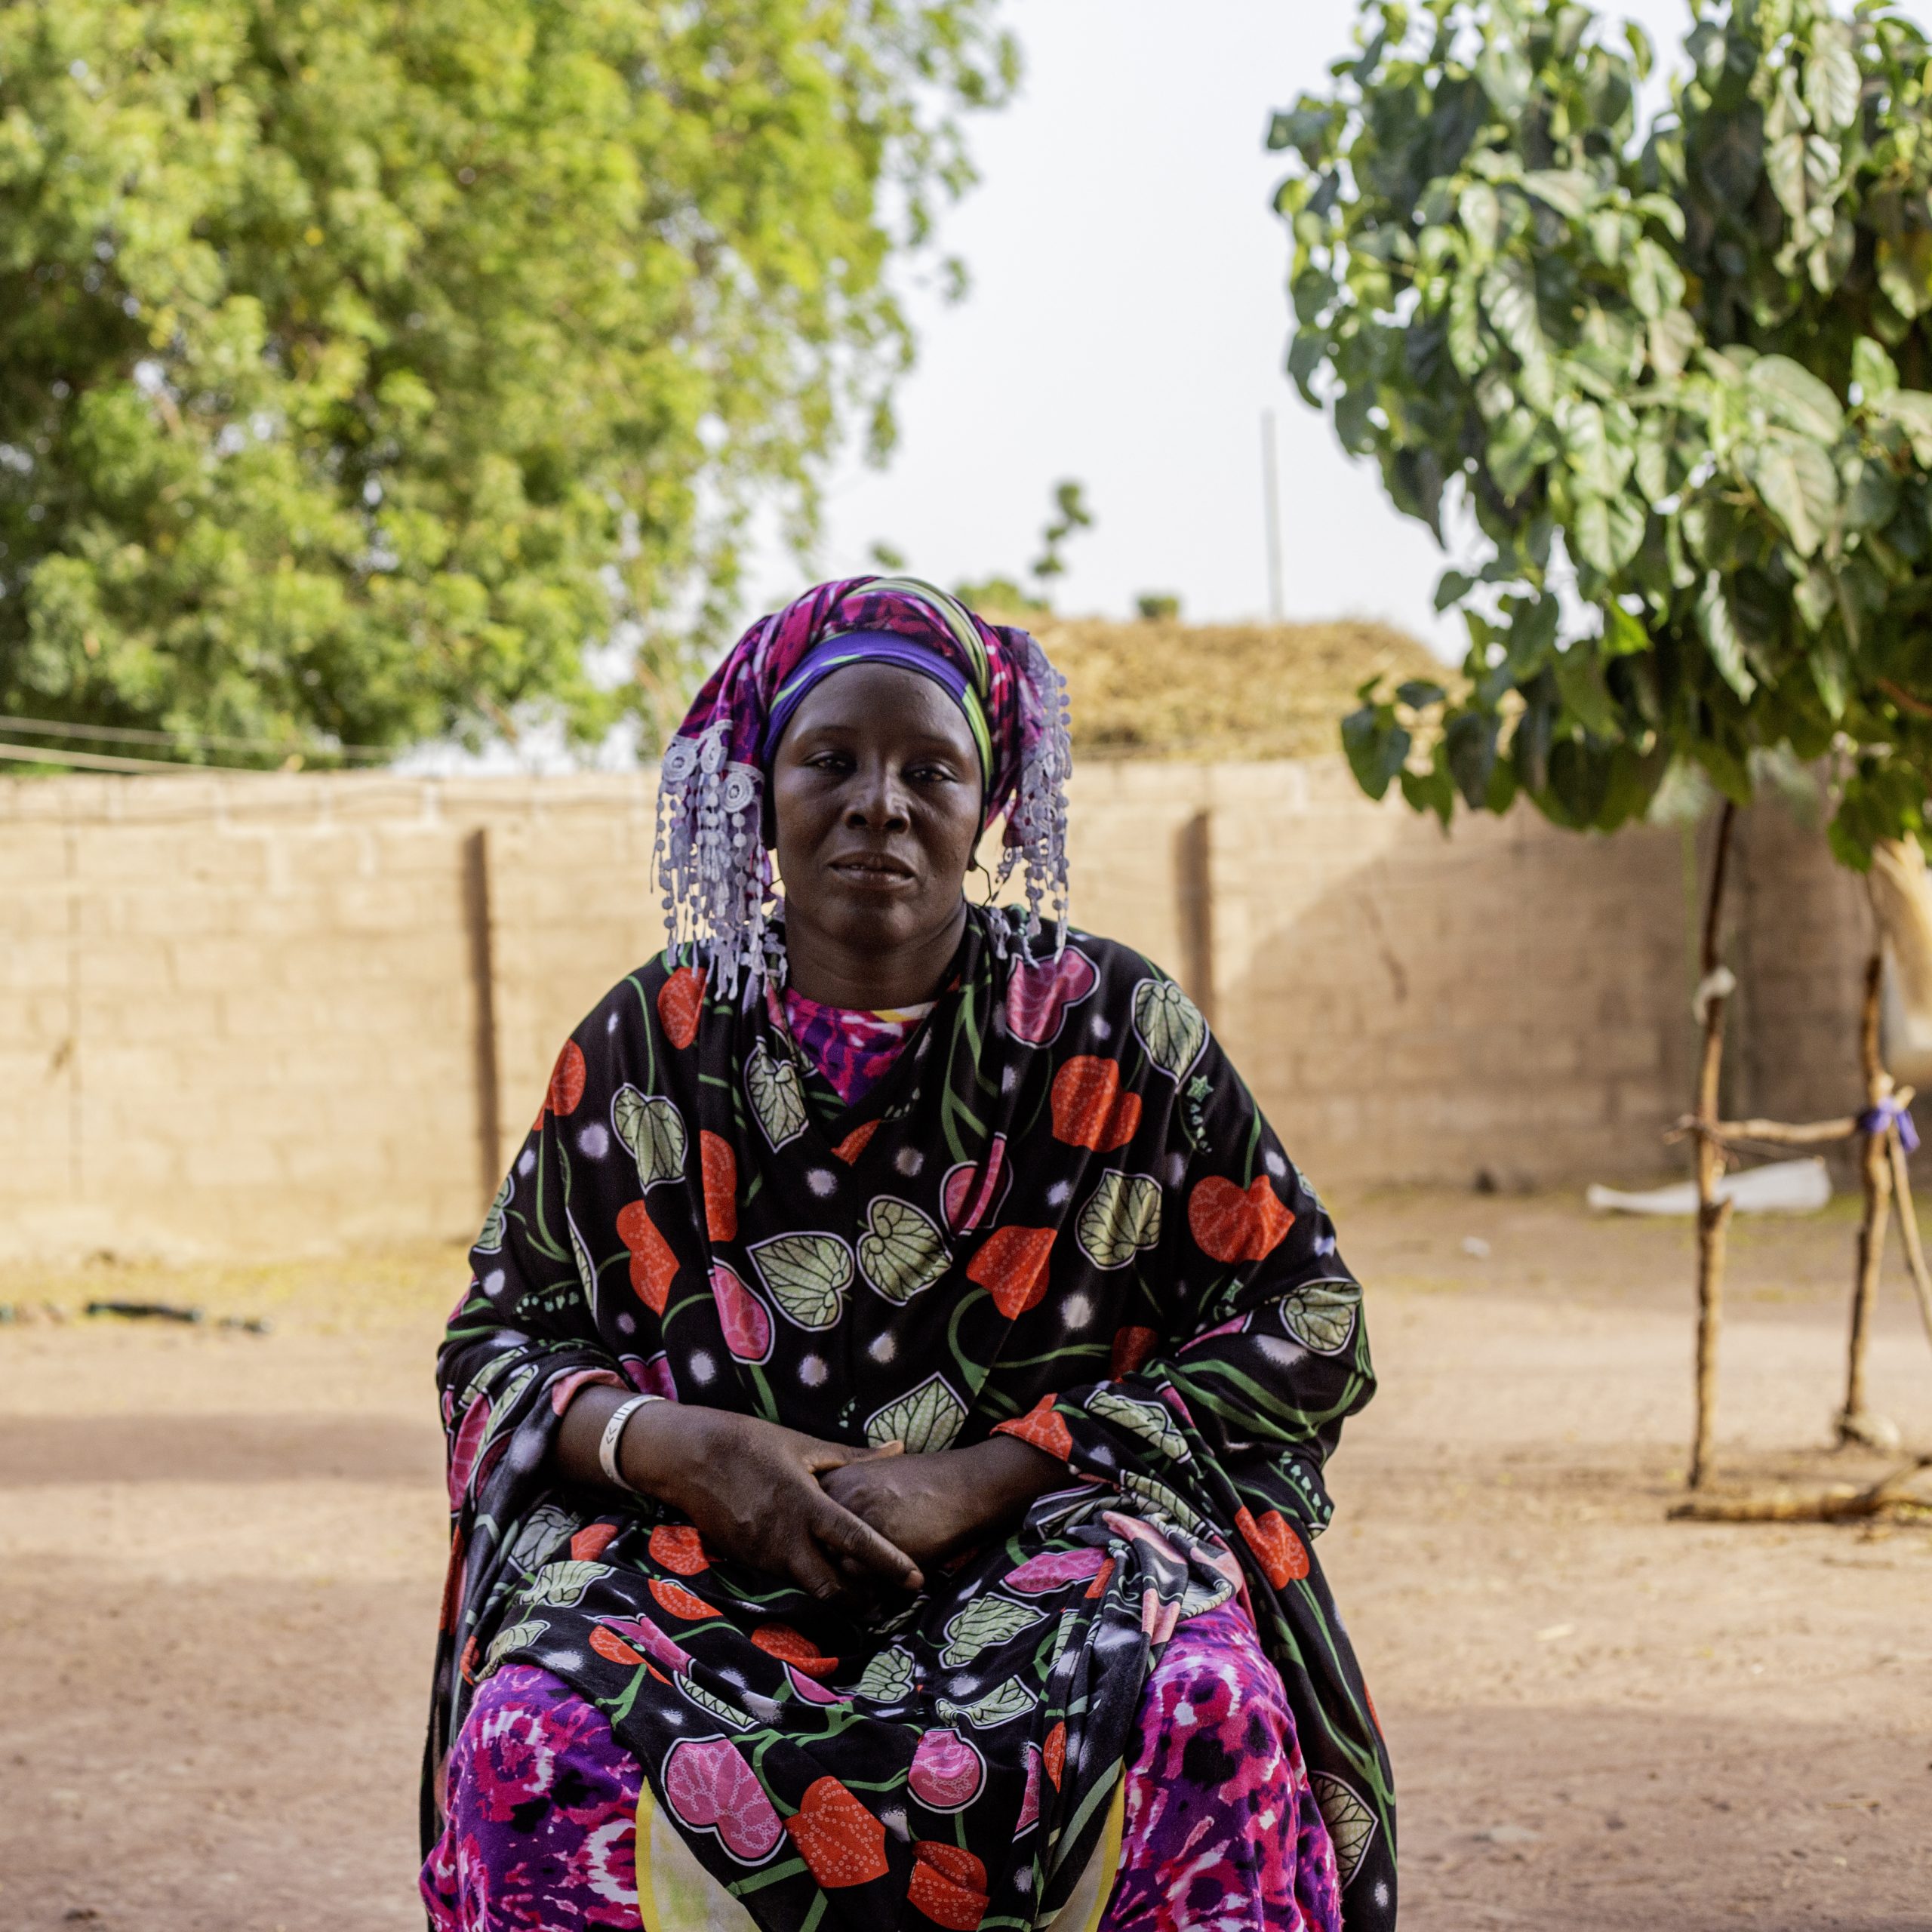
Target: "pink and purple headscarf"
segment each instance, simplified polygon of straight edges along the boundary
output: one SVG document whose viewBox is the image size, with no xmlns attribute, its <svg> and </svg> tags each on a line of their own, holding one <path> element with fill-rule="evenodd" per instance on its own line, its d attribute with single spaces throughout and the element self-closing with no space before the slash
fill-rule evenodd
<svg viewBox="0 0 1932 1932">
<path fill-rule="evenodd" d="M 989 625 L 946 593 L 915 578 L 871 577 L 826 583 L 747 629 L 703 686 L 663 757 L 655 859 L 672 948 L 712 968 L 721 990 L 749 992 L 785 976 L 781 942 L 774 928 L 774 872 L 762 835 L 764 772 L 789 716 L 818 678 L 861 657 L 906 664 L 942 683 L 967 716 L 981 754 L 984 821 L 1004 819 L 1004 851 L 995 884 L 1021 871 L 1027 909 L 1021 949 L 1051 909 L 1063 934 L 1068 906 L 1065 782 L 1072 764 L 1065 685 L 1036 641 L 1023 629 Z"/>
</svg>

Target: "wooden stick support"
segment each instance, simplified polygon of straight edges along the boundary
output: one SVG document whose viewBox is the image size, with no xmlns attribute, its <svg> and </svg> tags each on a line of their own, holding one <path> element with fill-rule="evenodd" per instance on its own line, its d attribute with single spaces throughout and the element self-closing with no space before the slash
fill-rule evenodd
<svg viewBox="0 0 1932 1932">
<path fill-rule="evenodd" d="M 1841 1490 L 1820 1495 L 1692 1498 L 1673 1506 L 1668 1513 L 1672 1520 L 1715 1522 L 1807 1521 L 1826 1522 L 1869 1519 L 1897 1509 L 1932 1511 L 1932 1498 L 1921 1499 L 1911 1494 L 1911 1485 L 1922 1472 L 1932 1466 L 1932 1456 L 1918 1457 L 1863 1491 Z"/>
<path fill-rule="evenodd" d="M 1917 1222 L 1905 1149 L 1894 1124 L 1888 1134 L 1890 1158 L 1893 1180 L 1893 1198 L 1911 1278 L 1929 1341 L 1932 1340 L 1932 1272 L 1929 1272 Z"/>
<path fill-rule="evenodd" d="M 1840 1443 L 1897 1441 L 1896 1432 L 1867 1414 L 1866 1380 L 1872 1315 L 1876 1297 L 1892 1187 L 1892 1172 L 1888 1152 L 1892 1134 L 1888 1123 L 1864 1133 L 1861 1164 L 1865 1204 L 1859 1235 L 1848 1343 L 1845 1397 L 1836 1428 Z M 1892 1083 L 1880 1057 L 1879 1020 L 1883 957 L 1875 952 L 1868 962 L 1860 1027 L 1860 1054 L 1868 1109 L 1875 1109 L 1891 1097 Z"/>
<path fill-rule="evenodd" d="M 1725 1241 L 1732 1204 L 1716 1194 L 1724 1157 L 1713 1131 L 1718 1123 L 1725 996 L 1717 984 L 1723 898 L 1737 808 L 1727 800 L 1718 819 L 1703 925 L 1700 964 L 1703 1036 L 1694 1119 L 1703 1130 L 1695 1138 L 1694 1169 L 1698 1197 L 1698 1313 L 1695 1373 L 1695 1425 L 1687 1484 L 1694 1491 L 1706 1484 L 1712 1469 Z"/>
</svg>

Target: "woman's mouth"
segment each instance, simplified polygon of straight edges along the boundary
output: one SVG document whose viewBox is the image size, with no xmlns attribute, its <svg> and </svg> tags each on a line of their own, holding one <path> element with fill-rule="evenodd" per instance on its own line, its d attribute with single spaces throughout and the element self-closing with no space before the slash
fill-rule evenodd
<svg viewBox="0 0 1932 1932">
<path fill-rule="evenodd" d="M 830 861 L 827 869 L 849 886 L 863 891 L 881 891 L 897 889 L 912 882 L 914 875 L 910 868 L 899 861 L 880 854 L 856 854 Z"/>
</svg>

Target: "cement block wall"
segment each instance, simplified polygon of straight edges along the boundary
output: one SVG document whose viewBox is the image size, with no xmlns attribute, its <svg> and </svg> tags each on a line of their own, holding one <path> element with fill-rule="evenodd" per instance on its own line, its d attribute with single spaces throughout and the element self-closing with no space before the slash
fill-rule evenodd
<svg viewBox="0 0 1932 1932">
<path fill-rule="evenodd" d="M 662 941 L 648 872 L 655 789 L 648 775 L 476 780 L 278 775 L 0 782 L 0 1255 L 288 1253 L 468 1232 L 529 1121 L 561 1039 L 609 985 Z M 1291 1149 L 1319 1183 L 1546 1183 L 1655 1174 L 1665 1162 L 1658 1130 L 1684 1106 L 1691 1041 L 1684 835 L 1647 827 L 1606 841 L 1558 832 L 1527 813 L 1438 828 L 1360 797 L 1338 761 L 1250 764 L 1093 764 L 1076 777 L 1071 820 L 1077 921 L 1148 951 L 1194 990 Z M 1737 957 L 1748 986 L 1732 1083 L 1752 1109 L 1829 1112 L 1846 1106 L 1858 965 L 1869 940 L 1861 891 L 1832 869 L 1820 841 L 1761 811 L 1746 829 Z"/>
</svg>

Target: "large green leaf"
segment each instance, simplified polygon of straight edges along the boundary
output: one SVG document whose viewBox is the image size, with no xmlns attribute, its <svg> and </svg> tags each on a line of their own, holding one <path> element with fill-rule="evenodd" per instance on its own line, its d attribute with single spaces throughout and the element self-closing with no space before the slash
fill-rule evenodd
<svg viewBox="0 0 1932 1932">
<path fill-rule="evenodd" d="M 1546 410 L 1555 402 L 1554 390 L 1549 372 L 1547 348 L 1540 315 L 1534 271 L 1521 259 L 1513 257 L 1499 263 L 1486 274 L 1482 286 L 1483 306 L 1499 336 L 1515 353 L 1522 365 L 1522 381 L 1524 395 L 1537 408 Z"/>
<path fill-rule="evenodd" d="M 1485 182 L 1475 181 L 1462 189 L 1457 208 L 1463 229 L 1469 238 L 1474 260 L 1485 262 L 1495 251 L 1499 237 L 1501 212 L 1500 200 L 1494 188 Z"/>
<path fill-rule="evenodd" d="M 858 1266 L 869 1284 L 888 1300 L 903 1303 L 934 1284 L 945 1274 L 951 1257 L 939 1228 L 918 1208 L 897 1197 L 880 1196 L 869 1204 L 866 1229 L 857 1243 Z"/>
<path fill-rule="evenodd" d="M 1604 681 L 1602 668 L 1596 654 L 1586 642 L 1579 642 L 1558 655 L 1552 663 L 1565 712 L 1593 736 L 1608 741 L 1621 736 L 1623 719 Z"/>
<path fill-rule="evenodd" d="M 896 1440 L 903 1442 L 908 1454 L 934 1454 L 950 1446 L 965 1422 L 966 1406 L 942 1375 L 934 1374 L 905 1395 L 881 1407 L 866 1420 L 866 1440 L 876 1447 Z"/>
<path fill-rule="evenodd" d="M 804 1133 L 808 1123 L 807 1104 L 798 1071 L 789 1060 L 774 1060 L 761 1040 L 755 1044 L 746 1060 L 745 1077 L 746 1092 L 754 1115 L 770 1146 L 776 1151 Z"/>
<path fill-rule="evenodd" d="M 1525 190 L 1570 220 L 1580 220 L 1595 196 L 1595 185 L 1589 175 L 1580 170 L 1543 169 L 1526 172 L 1521 183 Z"/>
<path fill-rule="evenodd" d="M 1395 721 L 1392 710 L 1366 704 L 1342 720 L 1341 733 L 1344 749 L 1358 783 L 1370 798 L 1380 801 L 1402 768 L 1411 745 L 1411 733 Z"/>
<path fill-rule="evenodd" d="M 1466 803 L 1472 809 L 1481 809 L 1486 800 L 1497 759 L 1499 720 L 1493 712 L 1463 712 L 1449 719 L 1445 729 L 1445 757 L 1449 771 Z"/>
<path fill-rule="evenodd" d="M 1558 405 L 1556 420 L 1567 456 L 1583 491 L 1597 497 L 1613 497 L 1622 489 L 1635 463 L 1634 439 L 1620 432 L 1623 427 L 1595 402 L 1565 397 Z"/>
<path fill-rule="evenodd" d="M 1823 541 L 1838 508 L 1838 477 L 1829 455 L 1815 444 L 1790 436 L 1770 435 L 1749 452 L 1746 460 L 1751 478 L 1766 503 L 1782 522 L 1793 548 L 1802 556 L 1810 557 Z"/>
<path fill-rule="evenodd" d="M 1886 417 L 1900 425 L 1911 441 L 1915 457 L 1921 466 L 1932 469 L 1932 393 L 1915 390 L 1900 389 L 1882 397 L 1879 406 Z"/>
<path fill-rule="evenodd" d="M 1180 986 L 1170 980 L 1149 977 L 1137 983 L 1131 998 L 1133 1025 L 1152 1065 L 1177 1081 L 1194 1063 L 1206 1042 L 1208 1029 L 1198 1009 Z"/>
<path fill-rule="evenodd" d="M 1075 1235 L 1079 1246 L 1097 1267 L 1106 1271 L 1126 1266 L 1138 1252 L 1158 1246 L 1161 1231 L 1161 1189 L 1151 1177 L 1109 1170 L 1103 1174 L 1078 1218 Z"/>
<path fill-rule="evenodd" d="M 1466 380 L 1474 380 L 1490 359 L 1482 331 L 1479 291 L 1474 275 L 1458 275 L 1451 284 L 1447 303 L 1446 342 L 1453 364 Z"/>
<path fill-rule="evenodd" d="M 941 1663 L 948 1669 L 958 1669 L 970 1664 L 986 1650 L 1005 1642 L 1041 1623 L 1044 1613 L 1038 1608 L 1020 1604 L 993 1592 L 977 1596 L 945 1625 L 946 1644 L 940 1653 Z"/>
<path fill-rule="evenodd" d="M 1850 129 L 1857 117 L 1862 88 L 1861 76 L 1844 24 L 1835 20 L 1820 19 L 1813 26 L 1811 54 L 1805 63 L 1804 88 L 1805 103 L 1816 125 L 1825 133 L 1835 133 Z"/>
<path fill-rule="evenodd" d="M 1722 677 L 1741 699 L 1748 700 L 1756 688 L 1756 680 L 1746 664 L 1742 641 L 1739 636 L 1728 588 L 1718 571 L 1708 572 L 1698 598 L 1697 609 L 1698 623 L 1713 661 Z"/>
<path fill-rule="evenodd" d="M 1802 220 L 1809 207 L 1806 143 L 1804 134 L 1795 129 L 1769 143 L 1764 152 L 1764 171 L 1779 202 L 1795 220 Z"/>
<path fill-rule="evenodd" d="M 1780 355 L 1767 355 L 1754 361 L 1746 377 L 1747 388 L 1776 422 L 1816 443 L 1828 445 L 1835 442 L 1844 429 L 1844 414 L 1837 397 L 1826 384 L 1793 360 Z"/>
<path fill-rule="evenodd" d="M 854 1269 L 851 1250 L 842 1238 L 831 1233 L 810 1232 L 780 1235 L 751 1246 L 749 1251 L 755 1270 L 783 1312 L 799 1327 L 820 1331 L 835 1324 L 843 1309 L 843 1291 L 852 1282 Z"/>
<path fill-rule="evenodd" d="M 1647 525 L 1645 510 L 1624 493 L 1607 498 L 1579 494 L 1572 536 L 1578 559 L 1605 577 L 1614 577 L 1631 563 L 1641 547 Z"/>
<path fill-rule="evenodd" d="M 1629 266 L 1630 297 L 1641 314 L 1653 321 L 1682 303 L 1686 286 L 1684 275 L 1671 257 L 1658 245 L 1646 238 L 1636 242 Z"/>
<path fill-rule="evenodd" d="M 1666 381 L 1674 380 L 1683 373 L 1698 344 L 1700 333 L 1696 319 L 1681 307 L 1668 309 L 1650 323 L 1646 335 L 1651 361 L 1658 376 Z M 1666 493 L 1660 489 L 1651 493 L 1659 497 Z"/>
<path fill-rule="evenodd" d="M 1883 291 L 1903 316 L 1912 320 L 1932 308 L 1932 230 L 1915 227 L 1897 236 L 1881 235 L 1876 244 L 1875 257 L 1879 281 Z"/>
<path fill-rule="evenodd" d="M 1868 336 L 1860 336 L 1853 346 L 1851 369 L 1852 378 L 1859 386 L 1863 400 L 1869 405 L 1894 395 L 1900 387 L 1900 377 L 1895 362 L 1881 344 Z"/>
<path fill-rule="evenodd" d="M 684 1121 L 672 1101 L 660 1096 L 648 1097 L 628 1083 L 620 1088 L 612 1102 L 612 1121 L 617 1138 L 631 1154 L 636 1164 L 640 1186 L 644 1190 L 682 1176 L 688 1152 L 688 1140 Z"/>
</svg>

